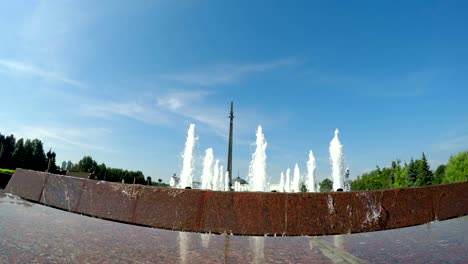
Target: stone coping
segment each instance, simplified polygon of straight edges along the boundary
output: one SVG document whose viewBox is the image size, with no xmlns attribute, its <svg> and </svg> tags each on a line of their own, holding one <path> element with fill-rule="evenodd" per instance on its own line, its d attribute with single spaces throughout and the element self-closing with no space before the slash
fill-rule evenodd
<svg viewBox="0 0 468 264">
<path fill-rule="evenodd" d="M 468 182 L 413 188 L 392 189 L 372 191 L 314 193 L 224 192 L 205 190 L 190 190 L 126 184 L 84 179 L 21 169 L 17 169 L 4 191 L 20 196 L 25 199 L 73 212 L 116 221 L 159 228 L 184 231 L 222 233 L 241 235 L 323 235 L 366 232 L 397 228 L 426 223 L 436 220 L 444 220 L 468 214 Z"/>
</svg>

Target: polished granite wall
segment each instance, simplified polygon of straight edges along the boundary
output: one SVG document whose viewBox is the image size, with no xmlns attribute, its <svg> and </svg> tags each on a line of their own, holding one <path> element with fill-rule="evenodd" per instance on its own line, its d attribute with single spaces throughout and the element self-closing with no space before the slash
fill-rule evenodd
<svg viewBox="0 0 468 264">
<path fill-rule="evenodd" d="M 367 232 L 409 226 L 457 217 L 468 214 L 468 182 L 416 188 L 409 188 L 374 191 L 319 193 L 273 193 L 251 192 L 222 192 L 203 190 L 189 190 L 114 183 L 76 178 L 21 169 L 17 169 L 5 190 L 25 199 L 73 212 L 128 223 L 174 230 L 249 235 L 316 235 Z"/>
</svg>

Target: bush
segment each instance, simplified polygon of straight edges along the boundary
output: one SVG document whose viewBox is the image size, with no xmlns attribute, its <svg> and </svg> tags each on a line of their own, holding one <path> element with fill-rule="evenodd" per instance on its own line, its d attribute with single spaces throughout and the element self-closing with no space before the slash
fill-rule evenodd
<svg viewBox="0 0 468 264">
<path fill-rule="evenodd" d="M 13 174 L 15 171 L 16 170 L 4 169 L 0 168 L 0 173 L 11 174 Z"/>
</svg>

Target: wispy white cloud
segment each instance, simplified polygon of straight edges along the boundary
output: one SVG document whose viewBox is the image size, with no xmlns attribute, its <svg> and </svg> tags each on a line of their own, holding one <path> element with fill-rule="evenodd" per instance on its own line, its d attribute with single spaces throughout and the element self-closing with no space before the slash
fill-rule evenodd
<svg viewBox="0 0 468 264">
<path fill-rule="evenodd" d="M 187 120 L 190 120 L 198 124 L 203 128 L 212 132 L 226 140 L 228 139 L 229 129 L 229 102 L 226 102 L 225 106 L 221 106 L 213 104 L 213 100 L 208 97 L 212 94 L 206 92 L 184 91 L 179 91 L 166 94 L 156 98 L 158 108 L 162 111 L 166 111 Z M 247 109 L 239 110 L 235 110 L 235 116 L 241 118 L 236 121 L 235 128 L 237 137 L 236 142 L 243 145 L 248 145 L 255 140 L 249 140 L 245 137 L 253 136 L 259 124 L 270 126 L 275 123 L 280 123 L 285 121 L 286 116 L 277 120 L 271 120 L 271 118 L 267 118 L 258 111 L 251 111 Z M 255 112 L 255 116 L 250 113 Z"/>
<path fill-rule="evenodd" d="M 163 95 L 156 98 L 157 106 L 167 109 L 171 111 L 176 111 L 182 108 L 186 107 L 190 104 L 198 103 L 202 101 L 205 97 L 210 95 L 212 93 L 205 91 L 200 90 L 196 91 L 181 91 L 169 92 Z"/>
<path fill-rule="evenodd" d="M 88 103 L 81 106 L 81 113 L 87 116 L 93 116 L 97 117 L 110 118 L 114 116 L 121 116 L 137 120 L 144 123 L 151 124 L 167 124 L 169 121 L 167 116 L 163 113 L 159 111 L 153 106 L 147 105 L 144 103 L 138 103 L 134 101 L 128 102 L 98 102 L 91 104 Z"/>
<path fill-rule="evenodd" d="M 81 113 L 90 116 L 109 118 L 117 116 L 125 117 L 152 125 L 171 125 L 186 121 L 195 122 L 203 129 L 208 130 L 225 139 L 228 137 L 228 118 L 229 106 L 227 101 L 226 107 L 220 107 L 213 98 L 215 94 L 214 90 L 194 88 L 198 86 L 206 86 L 236 81 L 247 75 L 271 70 L 292 65 L 297 63 L 297 59 L 284 59 L 266 63 L 240 64 L 236 65 L 232 64 L 220 65 L 213 67 L 209 70 L 195 72 L 160 76 L 165 79 L 177 82 L 179 87 L 181 83 L 189 85 L 182 89 L 159 90 L 157 94 L 147 92 L 118 101 L 100 102 L 84 102 L 81 108 Z M 245 113 L 236 110 L 238 116 L 243 116 L 242 121 L 236 123 L 236 129 L 239 134 L 254 134 L 257 125 L 263 122 L 270 122 L 270 118 L 266 118 L 256 111 L 254 116 L 249 113 Z M 236 141 L 248 144 L 246 140 L 240 139 Z M 148 101 L 149 97 L 153 101 Z"/>
<path fill-rule="evenodd" d="M 52 81 L 56 81 L 75 86 L 80 87 L 84 87 L 84 84 L 81 82 L 67 77 L 56 72 L 45 70 L 33 65 L 18 61 L 4 59 L 0 59 L 0 67 L 1 67 L 11 73 L 18 74 L 26 75 L 46 80 Z"/>
<path fill-rule="evenodd" d="M 432 146 L 435 151 L 453 152 L 460 151 L 468 150 L 468 135 L 462 135 L 460 136 L 456 136 L 449 139 L 443 140 L 437 143 Z"/>
<path fill-rule="evenodd" d="M 220 136 L 225 136 L 226 132 L 225 122 L 227 116 L 226 111 L 221 111 L 217 108 L 209 105 L 205 100 L 209 93 L 202 91 L 179 91 L 175 92 L 170 92 L 162 96 L 157 97 L 156 100 L 157 107 L 162 110 L 170 113 L 197 121 L 211 129 Z"/>
<path fill-rule="evenodd" d="M 60 125 L 49 125 L 45 126 L 39 125 L 30 125 L 26 126 L 20 126 L 17 130 L 15 134 L 27 138 L 38 138 L 47 143 L 47 144 L 56 148 L 65 147 L 69 147 L 78 148 L 86 150 L 96 150 L 106 152 L 115 152 L 115 148 L 108 148 L 97 143 L 102 137 L 112 132 L 108 129 L 104 128 L 77 128 Z"/>
<path fill-rule="evenodd" d="M 274 61 L 263 63 L 226 64 L 221 64 L 206 68 L 202 70 L 191 71 L 169 74 L 158 75 L 162 79 L 178 82 L 183 84 L 205 86 L 209 86 L 229 83 L 234 82 L 251 74 L 265 72 L 285 67 L 291 66 L 298 63 L 298 60 L 293 58 L 287 58 Z"/>
<path fill-rule="evenodd" d="M 438 78 L 442 75 L 442 71 L 434 69 L 422 69 L 411 71 L 388 74 L 376 71 L 374 75 L 364 76 L 356 74 L 323 71 L 316 69 L 308 69 L 300 74 L 318 87 L 326 86 L 329 87 L 337 87 L 337 89 L 347 89 L 361 96 L 384 97 L 411 97 L 420 96 L 427 92 Z"/>
<path fill-rule="evenodd" d="M 163 126 L 169 127 L 178 126 L 182 123 L 193 122 L 205 133 L 211 133 L 225 140 L 228 140 L 229 128 L 229 102 L 222 106 L 218 104 L 210 96 L 215 94 L 205 91 L 196 91 L 176 90 L 178 91 L 162 92 L 157 96 L 145 94 L 146 98 L 142 99 L 143 96 L 117 101 L 92 101 L 81 100 L 80 113 L 83 115 L 107 119 L 111 120 L 117 117 L 124 117 L 150 125 Z M 260 112 L 256 109 L 244 109 L 240 110 L 235 108 L 235 115 L 237 118 L 235 124 L 235 130 L 236 144 L 247 145 L 255 141 L 255 132 L 258 125 L 271 128 L 279 124 L 285 124 L 289 118 L 289 115 L 278 114 L 279 117 L 273 120 Z"/>
</svg>

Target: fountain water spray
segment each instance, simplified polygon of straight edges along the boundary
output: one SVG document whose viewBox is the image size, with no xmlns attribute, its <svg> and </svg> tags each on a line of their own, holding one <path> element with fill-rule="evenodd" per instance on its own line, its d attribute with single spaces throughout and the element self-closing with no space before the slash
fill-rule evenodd
<svg viewBox="0 0 468 264">
<path fill-rule="evenodd" d="M 213 149 L 209 148 L 205 151 L 205 155 L 203 165 L 203 169 L 201 179 L 202 186 L 200 187 L 203 189 L 212 189 L 213 168 L 214 164 L 214 160 Z"/>
<path fill-rule="evenodd" d="M 219 160 L 216 160 L 215 163 L 213 170 L 212 187 L 211 189 L 213 190 L 217 190 L 218 183 L 219 179 Z"/>
<path fill-rule="evenodd" d="M 292 191 L 295 192 L 300 192 L 301 178 L 299 167 L 297 163 L 295 165 L 293 177 L 293 186 Z"/>
<path fill-rule="evenodd" d="M 195 146 L 198 140 L 195 134 L 195 124 L 190 124 L 189 128 L 184 152 L 182 156 L 183 160 L 183 165 L 181 174 L 180 179 L 180 183 L 179 187 L 182 188 L 188 187 L 192 188 L 192 185 L 194 173 L 194 152 Z"/>
<path fill-rule="evenodd" d="M 224 187 L 224 191 L 229 191 L 229 172 L 226 172 L 225 175 Z"/>
<path fill-rule="evenodd" d="M 343 146 L 339 140 L 338 136 L 340 131 L 336 128 L 334 137 L 330 143 L 329 151 L 330 153 L 330 160 L 332 165 L 333 191 L 337 191 L 339 188 L 344 189 L 344 161 Z"/>
<path fill-rule="evenodd" d="M 241 185 L 239 181 L 235 181 L 234 184 L 234 191 L 241 191 Z"/>
<path fill-rule="evenodd" d="M 285 186 L 285 192 L 291 192 L 291 187 L 290 174 L 290 170 L 289 167 L 286 171 L 286 175 Z"/>
<path fill-rule="evenodd" d="M 279 190 L 277 191 L 282 192 L 284 192 L 285 191 L 284 174 L 282 171 L 281 173 L 279 186 Z"/>
<path fill-rule="evenodd" d="M 309 158 L 307 162 L 307 166 L 308 174 L 307 173 L 308 181 L 308 191 L 311 192 L 316 192 L 315 183 L 316 185 L 315 173 L 316 167 L 316 163 L 314 155 L 311 149 L 309 153 Z"/>
<path fill-rule="evenodd" d="M 268 191 L 268 182 L 266 168 L 266 151 L 267 143 L 263 134 L 261 126 L 258 126 L 256 137 L 256 149 L 252 156 L 252 160 L 249 167 L 249 175 L 250 191 Z"/>
<path fill-rule="evenodd" d="M 218 175 L 219 179 L 218 177 L 217 188 L 214 190 L 223 191 L 224 189 L 224 183 L 225 177 L 223 171 L 224 173 L 224 167 L 222 166 L 219 167 L 219 173 Z"/>
</svg>

